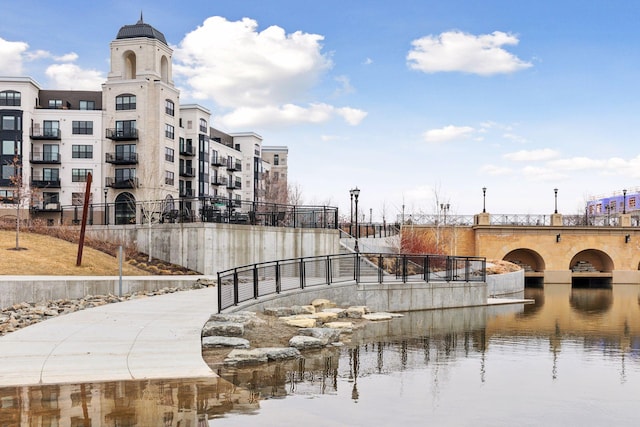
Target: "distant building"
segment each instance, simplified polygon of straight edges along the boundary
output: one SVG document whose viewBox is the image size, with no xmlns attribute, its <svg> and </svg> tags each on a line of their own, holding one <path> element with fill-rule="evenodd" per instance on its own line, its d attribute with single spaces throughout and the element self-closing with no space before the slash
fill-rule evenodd
<svg viewBox="0 0 640 427">
<path fill-rule="evenodd" d="M 288 179 L 288 148 L 285 146 L 265 146 L 262 150 L 263 154 L 262 159 L 268 164 L 264 179 L 265 187 L 265 199 L 276 203 L 280 203 L 284 204 L 289 203 Z"/>
<path fill-rule="evenodd" d="M 195 211 L 199 201 L 216 199 L 216 203 L 233 203 L 265 201 L 267 196 L 264 171 L 273 165 L 273 156 L 266 163 L 262 155 L 268 147 L 262 147 L 262 136 L 252 132 L 227 134 L 210 127 L 211 111 L 197 104 L 179 105 L 180 93 L 172 81 L 172 52 L 162 33 L 140 19 L 136 24 L 123 26 L 110 45 L 110 70 L 101 91 L 46 90 L 29 77 L 0 78 L 0 140 L 2 144 L 0 155 L 0 217 L 11 214 L 8 210 L 17 202 L 28 206 L 32 215 L 52 223 L 59 217 L 64 205 L 82 205 L 88 173 L 93 177 L 90 193 L 91 203 L 116 203 L 115 222 L 121 224 L 131 223 L 135 215 L 135 202 L 146 200 L 166 200 L 169 204 L 179 203 L 182 208 Z M 21 178 L 23 200 L 18 200 L 16 177 Z M 286 154 L 286 147 L 277 147 Z"/>
<path fill-rule="evenodd" d="M 609 196 L 602 196 L 592 197 L 587 203 L 586 209 L 588 215 L 593 216 L 601 215 L 622 214 L 623 212 L 630 213 L 637 213 L 640 209 L 640 189 L 635 188 L 625 192 L 614 193 Z"/>
</svg>

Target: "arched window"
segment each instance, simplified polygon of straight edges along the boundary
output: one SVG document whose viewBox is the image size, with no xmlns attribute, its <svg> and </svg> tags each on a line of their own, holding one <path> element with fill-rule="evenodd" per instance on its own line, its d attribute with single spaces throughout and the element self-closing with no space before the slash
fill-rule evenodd
<svg viewBox="0 0 640 427">
<path fill-rule="evenodd" d="M 164 83 L 168 83 L 169 79 L 169 64 L 167 59 L 164 55 L 161 59 L 161 79 Z"/>
<path fill-rule="evenodd" d="M 132 51 L 128 51 L 123 54 L 124 70 L 124 79 L 135 79 L 137 74 L 136 73 L 136 55 Z"/>
<path fill-rule="evenodd" d="M 116 96 L 116 110 L 136 110 L 136 96 L 131 94 L 124 94 Z"/>
<path fill-rule="evenodd" d="M 115 203 L 115 224 L 117 225 L 136 224 L 136 204 L 135 197 L 130 193 L 127 192 L 119 194 L 116 198 Z"/>
<path fill-rule="evenodd" d="M 10 90 L 0 91 L 0 106 L 21 106 L 21 93 L 16 91 Z"/>
</svg>

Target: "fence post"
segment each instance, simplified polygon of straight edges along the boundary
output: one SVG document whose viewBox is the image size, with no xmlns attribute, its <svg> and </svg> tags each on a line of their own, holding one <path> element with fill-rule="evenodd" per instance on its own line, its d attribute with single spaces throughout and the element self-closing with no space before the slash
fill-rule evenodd
<svg viewBox="0 0 640 427">
<path fill-rule="evenodd" d="M 423 266 L 422 264 L 423 270 L 423 279 L 426 283 L 427 282 L 428 272 L 427 267 L 428 269 L 428 256 L 425 256 L 423 259 Z"/>
<path fill-rule="evenodd" d="M 326 271 L 326 282 L 327 284 L 331 284 L 332 280 L 331 273 L 331 259 L 329 255 L 327 255 L 326 260 L 325 273 Z"/>
<path fill-rule="evenodd" d="M 259 295 L 258 276 L 258 270 L 257 265 L 254 265 L 253 274 L 253 287 L 254 299 L 258 299 Z"/>
<path fill-rule="evenodd" d="M 402 257 L 402 282 L 405 283 L 407 282 L 407 258 L 406 254 L 403 254 Z"/>
<path fill-rule="evenodd" d="M 276 269 L 275 273 L 276 279 L 275 277 L 276 283 L 276 292 L 278 295 L 281 291 L 281 283 L 280 264 L 278 260 L 276 263 Z"/>
<path fill-rule="evenodd" d="M 379 283 L 381 284 L 383 281 L 384 263 L 384 259 L 382 255 L 382 253 L 379 254 L 378 271 L 378 275 Z"/>
<path fill-rule="evenodd" d="M 233 293 L 234 293 L 233 297 L 234 301 L 234 305 L 238 305 L 239 294 L 238 287 L 238 276 L 237 269 L 234 269 L 233 278 Z"/>
<path fill-rule="evenodd" d="M 428 254 L 425 258 L 425 281 L 428 282 L 430 281 L 430 262 L 431 258 Z"/>
<path fill-rule="evenodd" d="M 304 289 L 305 285 L 305 267 L 304 258 L 301 258 L 300 261 L 300 273 L 299 271 L 300 277 L 300 288 L 303 289 Z"/>
<path fill-rule="evenodd" d="M 221 279 L 220 272 L 218 272 L 217 275 L 218 279 L 217 283 L 218 307 L 218 313 L 221 313 L 222 309 L 222 300 Z"/>
<path fill-rule="evenodd" d="M 447 256 L 446 259 L 446 280 L 447 282 L 451 282 L 452 278 L 452 260 L 450 256 Z"/>
</svg>

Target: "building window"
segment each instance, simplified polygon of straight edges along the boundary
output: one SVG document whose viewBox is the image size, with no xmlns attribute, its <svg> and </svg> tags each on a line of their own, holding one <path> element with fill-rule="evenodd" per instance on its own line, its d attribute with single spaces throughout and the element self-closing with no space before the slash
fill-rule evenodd
<svg viewBox="0 0 640 427">
<path fill-rule="evenodd" d="M 170 171 L 165 171 L 165 184 L 168 185 L 174 186 L 174 172 Z"/>
<path fill-rule="evenodd" d="M 207 121 L 203 119 L 200 119 L 199 122 L 199 126 L 200 132 L 207 133 Z"/>
<path fill-rule="evenodd" d="M 0 92 L 0 106 L 21 106 L 21 94 L 20 92 L 8 90 L 9 91 L 4 91 Z"/>
<path fill-rule="evenodd" d="M 168 99 L 165 102 L 165 110 L 166 114 L 171 115 L 169 116 L 174 116 L 175 112 L 175 107 L 174 102 Z"/>
<path fill-rule="evenodd" d="M 167 147 L 165 147 L 165 160 L 173 163 L 175 160 L 175 150 L 171 148 Z"/>
<path fill-rule="evenodd" d="M 119 181 L 124 181 L 132 179 L 135 179 L 136 175 L 136 170 L 137 169 L 134 168 L 130 169 L 116 169 L 115 171 L 116 181 L 121 182 Z"/>
<path fill-rule="evenodd" d="M 120 136 L 136 136 L 136 120 L 127 120 L 125 121 L 116 121 L 116 134 Z"/>
<path fill-rule="evenodd" d="M 174 126 L 167 124 L 165 124 L 165 135 L 167 138 L 174 139 Z"/>
<path fill-rule="evenodd" d="M 59 122 L 57 121 L 44 121 L 43 124 L 43 136 L 52 137 L 57 137 L 60 135 L 59 130 Z"/>
<path fill-rule="evenodd" d="M 5 140 L 3 141 L 2 142 L 2 149 L 1 154 L 6 156 L 10 156 L 19 155 L 18 148 L 19 146 L 16 141 L 10 140 Z"/>
<path fill-rule="evenodd" d="M 72 169 L 72 182 L 86 182 L 87 177 L 89 173 L 92 173 L 92 169 Z"/>
<path fill-rule="evenodd" d="M 93 133 L 93 122 L 91 121 L 73 121 L 72 124 L 72 134 L 79 134 L 92 135 Z"/>
<path fill-rule="evenodd" d="M 124 94 L 116 97 L 116 110 L 136 110 L 136 96 L 129 94 Z"/>
<path fill-rule="evenodd" d="M 80 100 L 79 103 L 79 109 L 82 110 L 95 110 L 95 101 Z"/>
<path fill-rule="evenodd" d="M 62 107 L 62 100 L 58 99 L 52 99 L 48 101 L 48 104 L 49 108 L 61 109 Z"/>
<path fill-rule="evenodd" d="M 279 164 L 279 156 L 278 154 L 274 154 L 273 161 L 274 159 L 274 166 L 278 166 Z"/>
<path fill-rule="evenodd" d="M 89 159 L 93 158 L 93 146 L 91 145 L 72 145 L 72 158 L 78 158 Z"/>
<path fill-rule="evenodd" d="M 50 168 L 44 168 L 43 171 L 43 180 L 46 181 L 59 181 L 59 169 L 55 168 L 56 169 Z"/>
<path fill-rule="evenodd" d="M 19 117 L 12 116 L 6 115 L 7 116 L 2 116 L 2 120 L 0 123 L 0 130 L 21 130 L 20 122 L 21 122 Z"/>
<path fill-rule="evenodd" d="M 631 197 L 628 202 L 629 208 L 635 208 L 636 206 L 636 199 L 635 197 Z"/>
<path fill-rule="evenodd" d="M 192 129 L 193 125 L 193 124 L 191 120 L 188 120 L 187 123 L 187 129 Z"/>
<path fill-rule="evenodd" d="M 13 164 L 9 164 L 5 165 L 2 165 L 2 179 L 7 180 L 13 179 L 11 178 L 16 175 L 16 169 Z"/>
<path fill-rule="evenodd" d="M 43 153 L 42 160 L 50 162 L 60 162 L 59 145 L 55 144 L 43 144 Z M 34 158 L 38 158 L 38 153 L 34 151 Z"/>
</svg>

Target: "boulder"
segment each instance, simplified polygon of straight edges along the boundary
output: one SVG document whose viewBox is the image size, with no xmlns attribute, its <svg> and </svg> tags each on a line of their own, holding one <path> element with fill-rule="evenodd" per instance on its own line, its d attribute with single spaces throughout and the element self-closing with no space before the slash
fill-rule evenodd
<svg viewBox="0 0 640 427">
<path fill-rule="evenodd" d="M 202 330 L 202 337 L 211 336 L 219 336 L 236 337 L 244 335 L 244 325 L 240 323 L 226 322 L 208 321 L 204 326 Z"/>
<path fill-rule="evenodd" d="M 292 313 L 293 315 L 302 314 L 312 314 L 316 313 L 315 307 L 313 305 L 309 305 L 299 306 L 296 305 L 291 307 Z"/>
<path fill-rule="evenodd" d="M 366 320 L 375 321 L 390 320 L 394 317 L 390 313 L 386 313 L 380 312 L 381 313 L 376 313 L 366 314 L 361 317 Z"/>
<path fill-rule="evenodd" d="M 289 307 L 272 307 L 268 308 L 265 308 L 263 311 L 264 314 L 270 316 L 281 317 L 290 316 L 294 315 L 293 310 Z"/>
<path fill-rule="evenodd" d="M 352 322 L 338 321 L 336 322 L 331 322 L 324 324 L 325 329 L 326 328 L 335 329 L 341 330 L 339 331 L 346 333 L 351 333 L 353 329 L 354 326 Z"/>
<path fill-rule="evenodd" d="M 327 308 L 333 308 L 336 306 L 332 302 L 326 299 L 316 298 L 318 299 L 314 299 L 311 303 L 315 308 L 317 312 L 322 311 Z"/>
<path fill-rule="evenodd" d="M 239 349 L 233 349 L 227 356 L 224 360 L 225 365 L 241 366 L 252 365 L 263 363 L 266 363 L 268 360 L 267 355 L 260 349 L 253 349 L 249 350 Z"/>
<path fill-rule="evenodd" d="M 202 347 L 206 349 L 208 348 L 212 348 L 229 347 L 247 349 L 250 347 L 249 341 L 245 339 L 236 337 L 214 336 L 207 336 L 202 339 Z"/>
<path fill-rule="evenodd" d="M 298 331 L 299 335 L 313 337 L 321 340 L 324 345 L 339 341 L 340 337 L 340 331 L 336 329 L 328 328 L 303 328 Z"/>
<path fill-rule="evenodd" d="M 313 314 L 314 318 L 323 323 L 334 321 L 338 319 L 338 315 L 335 313 L 324 311 L 322 312 Z"/>
<path fill-rule="evenodd" d="M 280 319 L 288 325 L 297 327 L 302 328 L 311 328 L 316 326 L 316 319 L 310 318 L 287 317 L 284 317 Z"/>
<path fill-rule="evenodd" d="M 259 318 L 255 312 L 245 311 L 239 311 L 239 312 L 224 314 L 214 314 L 210 316 L 209 321 L 241 323 L 245 326 L 254 326 L 266 323 L 263 319 Z"/>
<path fill-rule="evenodd" d="M 340 318 L 346 317 L 346 309 L 342 308 L 336 308 L 327 308 L 322 311 L 325 312 L 334 313 Z"/>
<path fill-rule="evenodd" d="M 293 336 L 289 341 L 289 346 L 301 350 L 322 348 L 326 345 L 321 339 L 308 336 Z"/>
</svg>

